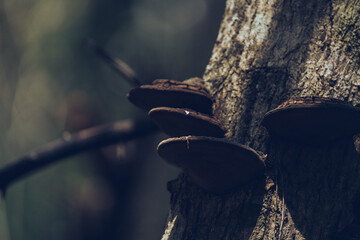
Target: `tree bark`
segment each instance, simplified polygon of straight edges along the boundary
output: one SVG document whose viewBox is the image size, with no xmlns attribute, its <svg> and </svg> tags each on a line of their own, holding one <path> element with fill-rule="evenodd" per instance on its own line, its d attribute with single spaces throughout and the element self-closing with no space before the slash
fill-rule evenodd
<svg viewBox="0 0 360 240">
<path fill-rule="evenodd" d="M 213 53 L 203 78 L 215 99 L 214 114 L 227 128 L 227 137 L 267 154 L 265 179 L 251 183 L 225 195 L 216 195 L 208 193 L 190 183 L 186 173 L 181 174 L 179 178 L 169 183 L 168 188 L 171 193 L 171 207 L 163 240 L 220 239 L 360 239 L 358 207 L 359 203 L 360 172 L 359 155 L 356 151 L 359 140 L 343 139 L 318 146 L 292 143 L 277 139 L 271 139 L 261 124 L 264 114 L 286 100 L 295 97 L 315 96 L 330 97 L 346 101 L 355 106 L 360 106 L 360 23 L 359 19 L 360 1 L 356 0 L 339 1 L 313 0 L 298 1 L 270 0 L 227 0 L 225 12 Z"/>
</svg>

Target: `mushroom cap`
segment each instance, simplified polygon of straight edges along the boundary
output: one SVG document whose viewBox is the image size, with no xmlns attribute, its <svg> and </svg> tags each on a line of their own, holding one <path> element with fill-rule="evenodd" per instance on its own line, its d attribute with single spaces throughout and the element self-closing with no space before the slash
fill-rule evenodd
<svg viewBox="0 0 360 240">
<path fill-rule="evenodd" d="M 343 101 L 331 98 L 309 97 L 292 99 L 285 102 L 275 109 L 265 114 L 262 124 L 266 127 L 270 134 L 279 137 L 291 140 L 304 142 L 311 144 L 319 144 L 334 140 L 342 137 L 354 135 L 360 131 L 360 110 Z"/>
<path fill-rule="evenodd" d="M 133 89 L 128 93 L 127 97 L 132 103 L 138 107 L 148 111 L 153 108 L 158 107 L 188 108 L 207 114 L 212 114 L 212 106 L 213 102 L 211 97 L 205 88 L 195 85 L 185 83 L 177 81 L 171 80 L 159 79 L 161 80 L 155 80 L 152 85 L 143 85 L 139 87 Z"/>
<path fill-rule="evenodd" d="M 225 131 L 221 126 L 220 122 L 214 118 L 204 114 L 188 109 L 179 108 L 161 107 L 151 109 L 149 113 L 149 117 L 167 134 L 174 137 L 180 136 L 195 135 L 205 136 L 220 137 L 224 137 Z"/>
<path fill-rule="evenodd" d="M 263 176 L 264 166 L 261 156 L 254 150 L 243 145 L 216 138 L 200 136 L 182 136 L 184 137 L 172 138 L 162 141 L 159 145 L 157 150 L 159 155 L 168 162 L 184 169 L 184 171 L 188 172 L 193 182 L 206 190 L 216 193 L 223 193 L 248 182 L 254 178 Z"/>
</svg>

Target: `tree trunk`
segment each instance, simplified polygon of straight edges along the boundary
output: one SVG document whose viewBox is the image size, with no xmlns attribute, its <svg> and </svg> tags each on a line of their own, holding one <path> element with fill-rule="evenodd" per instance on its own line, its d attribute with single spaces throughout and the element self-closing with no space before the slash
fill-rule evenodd
<svg viewBox="0 0 360 240">
<path fill-rule="evenodd" d="M 183 240 L 204 239 L 252 239 L 360 239 L 360 230 L 355 229 L 360 223 L 357 215 L 359 200 L 360 174 L 359 154 L 356 152 L 353 139 L 345 139 L 318 146 L 311 146 L 270 139 L 261 122 L 264 114 L 286 100 L 295 97 L 313 96 L 330 97 L 346 101 L 355 106 L 360 105 L 360 23 L 359 19 L 360 1 L 356 0 L 339 1 L 313 0 L 298 1 L 270 0 L 227 0 L 225 13 L 211 59 L 204 74 L 204 78 L 208 88 L 216 100 L 214 114 L 228 129 L 227 137 L 267 154 L 265 180 L 259 180 L 226 195 L 216 195 L 208 193 L 190 183 L 186 172 L 167 185 L 171 195 L 171 206 L 167 226 L 163 239 Z"/>
</svg>

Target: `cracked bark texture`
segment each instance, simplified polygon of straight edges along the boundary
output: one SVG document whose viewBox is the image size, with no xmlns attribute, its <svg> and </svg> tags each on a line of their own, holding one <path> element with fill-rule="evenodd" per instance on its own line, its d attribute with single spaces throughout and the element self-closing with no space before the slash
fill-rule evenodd
<svg viewBox="0 0 360 240">
<path fill-rule="evenodd" d="M 215 99 L 214 114 L 227 128 L 227 137 L 267 154 L 265 179 L 251 183 L 225 195 L 214 195 L 206 192 L 193 185 L 185 173 L 167 185 L 171 195 L 171 207 L 163 240 L 218 239 L 320 239 L 360 239 L 359 199 L 360 175 L 360 158 L 355 148 L 353 139 L 343 139 L 320 146 L 311 146 L 274 139 L 270 139 L 261 123 L 264 114 L 289 98 L 307 96 L 332 97 L 349 102 L 355 106 L 360 106 L 360 1 L 310 0 L 301 1 L 287 0 L 227 0 L 224 16 L 209 64 L 204 75 L 205 83 Z"/>
</svg>

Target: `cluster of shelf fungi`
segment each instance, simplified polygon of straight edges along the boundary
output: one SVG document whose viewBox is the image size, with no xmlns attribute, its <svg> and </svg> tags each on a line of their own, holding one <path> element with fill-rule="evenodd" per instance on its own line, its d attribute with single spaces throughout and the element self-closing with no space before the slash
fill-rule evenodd
<svg viewBox="0 0 360 240">
<path fill-rule="evenodd" d="M 212 110 L 213 100 L 204 86 L 203 79 L 193 78 L 182 82 L 171 80 L 156 80 L 150 85 L 142 85 L 131 90 L 128 95 L 128 99 L 135 105 L 149 112 L 149 116 L 170 138 L 159 143 L 157 152 L 167 162 L 179 167 L 189 174 L 190 178 L 195 184 L 212 193 L 223 193 L 228 192 L 245 184 L 256 178 L 263 177 L 265 168 L 265 155 L 247 146 L 232 142 L 224 137 L 226 130 L 214 116 Z M 350 137 L 359 132 L 360 110 L 343 101 L 331 98 L 315 97 L 302 97 L 289 100 L 265 114 L 262 124 L 268 131 L 271 137 L 303 144 L 319 145 L 343 138 Z"/>
<path fill-rule="evenodd" d="M 141 85 L 134 71 L 121 60 L 113 58 L 93 42 L 86 43 L 114 69 L 137 86 L 129 92 L 128 97 L 133 104 L 147 111 L 150 117 L 170 138 L 163 141 L 158 145 L 158 154 L 168 162 L 179 167 L 188 173 L 193 182 L 207 191 L 218 194 L 229 192 L 246 184 L 257 178 L 264 177 L 266 155 L 247 146 L 233 142 L 225 137 L 226 130 L 213 115 L 213 99 L 205 87 L 203 80 L 199 78 L 193 78 L 182 82 L 171 80 L 156 80 L 150 85 Z M 353 106 L 347 102 L 331 98 L 315 97 L 301 97 L 288 100 L 276 108 L 266 113 L 261 124 L 267 129 L 271 138 L 276 138 L 297 143 L 317 146 L 325 144 L 341 139 L 351 138 L 356 134 L 360 133 L 360 109 Z M 13 161 L 0 168 L 0 190 L 4 196 L 8 186 L 28 174 L 59 160 L 88 150 L 131 140 L 147 134 L 152 134 L 159 129 L 147 119 L 117 122 L 83 130 L 74 134 L 67 135 Z"/>
<path fill-rule="evenodd" d="M 160 156 L 168 162 L 181 168 L 188 173 L 193 182 L 207 191 L 214 193 L 224 193 L 241 186 L 258 177 L 264 177 L 265 165 L 265 155 L 249 147 L 231 141 L 225 137 L 226 130 L 213 115 L 213 99 L 205 87 L 202 78 L 192 78 L 182 82 L 171 80 L 156 80 L 150 85 L 142 85 L 132 89 L 128 95 L 128 99 L 135 105 L 149 112 L 149 117 L 167 134 L 172 137 L 161 142 L 157 150 Z M 331 98 L 314 97 L 293 98 L 265 114 L 262 123 L 266 128 L 272 138 L 278 138 L 303 144 L 319 145 L 328 143 L 338 139 L 349 138 L 360 132 L 360 110 L 350 104 L 343 101 Z M 13 161 L 0 168 L 0 191 L 4 194 L 9 185 L 32 172 L 57 161 L 84 151 L 134 139 L 141 136 L 154 133 L 158 128 L 148 120 L 129 120 L 90 128 L 71 135 L 67 135 Z"/>
</svg>

